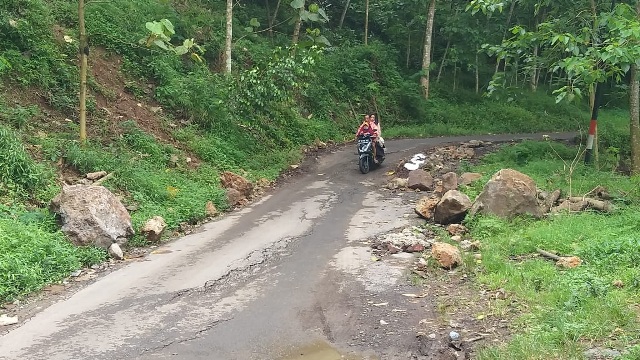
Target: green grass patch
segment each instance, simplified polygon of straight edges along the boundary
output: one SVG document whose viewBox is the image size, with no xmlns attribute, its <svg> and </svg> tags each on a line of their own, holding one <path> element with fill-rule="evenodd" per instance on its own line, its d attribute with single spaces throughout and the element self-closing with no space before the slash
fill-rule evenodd
<svg viewBox="0 0 640 360">
<path fill-rule="evenodd" d="M 513 328 L 516 334 L 504 345 L 482 349 L 477 359 L 487 360 L 508 359 L 582 359 L 584 350 L 596 346 L 609 347 L 627 352 L 624 359 L 636 359 L 638 354 L 638 340 L 636 335 L 640 329 L 640 319 L 636 305 L 640 294 L 640 240 L 637 236 L 640 232 L 640 197 L 637 190 L 639 180 L 577 164 L 570 186 L 575 195 L 583 195 L 598 185 L 606 186 L 614 197 L 615 211 L 607 214 L 589 211 L 577 214 L 560 214 L 541 220 L 518 218 L 510 221 L 488 216 L 476 216 L 466 221 L 474 237 L 482 242 L 483 263 L 477 270 L 477 281 L 494 289 L 503 288 L 528 310 L 517 318 Z M 484 173 L 486 179 L 501 168 L 513 168 L 531 176 L 541 189 L 550 191 L 559 188 L 567 195 L 569 188 L 569 175 L 561 158 L 574 158 L 576 149 L 555 143 L 543 142 L 525 142 L 521 144 L 506 146 L 499 152 L 486 156 L 480 165 L 471 169 Z M 537 248 L 579 256 L 584 263 L 576 269 L 558 269 L 554 263 L 535 255 Z M 471 196 L 477 195 L 485 181 L 464 190 Z M 625 287 L 613 286 L 616 280 L 621 280 Z"/>
<path fill-rule="evenodd" d="M 90 247 L 79 248 L 69 243 L 55 225 L 53 217 L 45 212 L 30 212 L 23 209 L 12 211 L 4 206 L 0 212 L 0 302 L 10 300 L 40 289 L 44 286 L 61 280 L 73 271 L 81 267 L 103 262 L 106 258 L 106 252 L 101 249 Z"/>
<path fill-rule="evenodd" d="M 424 103 L 424 108 L 420 113 L 420 117 L 409 121 L 393 121 L 383 124 L 386 137 L 417 137 L 501 133 L 531 133 L 549 131 L 577 131 L 588 126 L 589 118 L 589 113 L 581 107 L 568 104 L 558 104 L 552 103 L 552 98 L 545 95 L 530 94 L 518 101 L 508 102 L 502 102 L 490 99 L 477 99 L 473 101 L 461 99 L 450 99 L 436 98 Z"/>
</svg>

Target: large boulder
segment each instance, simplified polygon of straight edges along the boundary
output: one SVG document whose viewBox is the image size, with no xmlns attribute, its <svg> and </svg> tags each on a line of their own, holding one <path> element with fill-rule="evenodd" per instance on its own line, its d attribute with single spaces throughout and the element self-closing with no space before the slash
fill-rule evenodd
<svg viewBox="0 0 640 360">
<path fill-rule="evenodd" d="M 441 224 L 449 224 L 454 222 L 458 222 L 464 219 L 464 217 L 472 205 L 471 200 L 464 194 L 457 190 L 450 190 L 445 193 L 436 206 L 434 214 L 434 222 Z"/>
<path fill-rule="evenodd" d="M 480 213 L 491 214 L 503 217 L 511 217 L 522 214 L 529 214 L 535 216 L 540 216 L 540 210 L 537 198 L 537 188 L 535 183 L 529 176 L 512 169 L 502 169 L 493 175 L 473 204 L 471 211 L 473 213 Z"/>
<path fill-rule="evenodd" d="M 240 192 L 244 197 L 249 198 L 252 194 L 253 188 L 253 184 L 243 177 L 232 172 L 226 171 L 221 174 L 220 178 L 222 186 L 226 189 L 234 189 Z"/>
<path fill-rule="evenodd" d="M 80 246 L 93 245 L 107 249 L 114 243 L 121 245 L 125 244 L 128 238 L 134 234 L 129 213 L 120 201 L 107 189 L 101 186 L 88 185 L 72 185 L 63 187 L 62 191 L 51 201 L 51 210 L 59 215 L 62 225 L 62 230 L 74 244 Z"/>
<path fill-rule="evenodd" d="M 407 187 L 414 190 L 428 191 L 433 189 L 433 185 L 434 181 L 430 173 L 426 171 L 421 169 L 410 171 L 408 176 L 407 183 Z"/>
</svg>

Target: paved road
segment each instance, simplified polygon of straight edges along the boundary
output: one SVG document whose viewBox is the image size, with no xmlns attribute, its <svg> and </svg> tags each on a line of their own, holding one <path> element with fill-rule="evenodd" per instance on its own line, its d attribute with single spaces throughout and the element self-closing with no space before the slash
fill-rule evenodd
<svg viewBox="0 0 640 360">
<path fill-rule="evenodd" d="M 257 203 L 205 225 L 196 233 L 171 242 L 141 261 L 129 264 L 78 291 L 69 298 L 48 307 L 20 326 L 0 338 L 0 359 L 217 359 L 221 360 L 294 359 L 296 350 L 326 341 L 343 343 L 356 316 L 350 306 L 358 296 L 351 288 L 345 289 L 339 279 L 349 273 L 365 255 L 350 245 L 369 236 L 406 225 L 407 208 L 402 199 L 377 201 L 383 197 L 377 190 L 384 177 L 384 169 L 365 175 L 359 174 L 353 149 L 348 147 L 317 160 L 308 173 L 287 183 Z M 485 140 L 503 140 L 528 136 L 486 136 L 388 141 L 388 167 L 430 145 L 474 139 Z M 384 270 L 384 276 L 360 277 L 361 289 L 372 291 L 385 286 L 396 286 L 401 273 L 390 268 Z"/>
</svg>

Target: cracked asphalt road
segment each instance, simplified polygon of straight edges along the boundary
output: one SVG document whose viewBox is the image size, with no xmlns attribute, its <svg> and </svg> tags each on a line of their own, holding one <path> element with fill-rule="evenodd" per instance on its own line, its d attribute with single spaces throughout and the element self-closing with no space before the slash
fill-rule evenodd
<svg viewBox="0 0 640 360">
<path fill-rule="evenodd" d="M 385 166 L 366 175 L 359 174 L 356 157 L 351 146 L 318 159 L 308 173 L 290 181 L 256 203 L 203 226 L 198 232 L 163 245 L 162 251 L 118 269 L 78 291 L 67 299 L 51 305 L 0 338 L 0 359 L 194 359 L 245 360 L 292 359 L 296 349 L 321 341 L 327 341 L 342 349 L 344 354 L 356 351 L 358 358 L 407 359 L 405 351 L 410 347 L 416 332 L 398 330 L 391 333 L 368 332 L 380 319 L 367 320 L 364 309 L 370 301 L 386 291 L 396 292 L 410 285 L 403 281 L 402 258 L 396 266 L 362 268 L 367 259 L 366 247 L 354 245 L 374 235 L 408 225 L 411 197 L 387 199 L 379 189 L 385 178 L 385 173 L 401 160 L 428 146 L 473 139 L 494 141 L 523 138 L 528 136 L 508 135 L 386 141 L 389 151 Z"/>
</svg>

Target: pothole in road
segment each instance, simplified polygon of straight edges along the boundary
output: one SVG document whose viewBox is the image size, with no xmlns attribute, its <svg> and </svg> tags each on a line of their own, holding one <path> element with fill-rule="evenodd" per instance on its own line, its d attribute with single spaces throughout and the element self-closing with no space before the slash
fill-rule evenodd
<svg viewBox="0 0 640 360">
<path fill-rule="evenodd" d="M 365 357 L 360 355 L 346 354 L 340 352 L 328 343 L 323 341 L 317 341 L 317 342 L 300 347 L 292 350 L 280 360 L 378 360 L 378 358 L 373 356 Z"/>
</svg>

